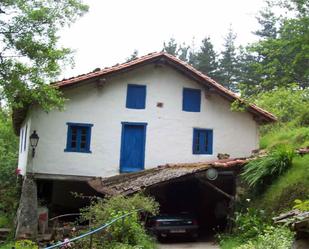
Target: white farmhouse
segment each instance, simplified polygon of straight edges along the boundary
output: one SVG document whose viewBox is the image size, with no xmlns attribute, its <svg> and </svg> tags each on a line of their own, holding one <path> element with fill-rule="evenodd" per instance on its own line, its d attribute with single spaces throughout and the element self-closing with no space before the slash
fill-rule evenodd
<svg viewBox="0 0 309 249">
<path fill-rule="evenodd" d="M 52 86 L 60 88 L 67 100 L 63 111 L 55 110 L 47 113 L 38 106 L 30 106 L 22 119 L 15 118 L 15 124 L 19 130 L 20 146 L 18 167 L 22 175 L 33 173 L 37 178 L 60 179 L 76 179 L 76 177 L 106 177 L 125 172 L 133 172 L 168 163 L 196 162 L 216 159 L 218 153 L 226 153 L 233 157 L 245 157 L 250 155 L 253 150 L 258 148 L 258 129 L 260 124 L 275 121 L 275 116 L 253 105 L 249 106 L 246 112 L 231 112 L 230 103 L 240 98 L 233 93 L 187 64 L 166 53 L 153 53 L 130 62 L 57 82 Z M 33 158 L 29 137 L 35 130 L 40 139 Z"/>
<path fill-rule="evenodd" d="M 106 178 L 124 173 L 135 172 L 157 167 L 158 165 L 214 161 L 219 153 L 229 154 L 233 158 L 250 156 L 252 151 L 258 148 L 259 137 L 258 133 L 259 125 L 272 122 L 277 119 L 270 113 L 254 105 L 248 105 L 245 112 L 231 111 L 230 104 L 236 100 L 241 101 L 238 96 L 184 62 L 165 52 L 149 54 L 129 62 L 60 81 L 52 85 L 62 91 L 66 100 L 64 110 L 54 110 L 47 113 L 35 104 L 23 109 L 14 111 L 13 116 L 14 126 L 20 137 L 18 170 L 25 178 L 21 202 L 19 225 L 17 233 L 30 233 L 37 225 L 36 221 L 29 227 L 29 217 L 35 217 L 36 196 L 43 197 L 53 204 L 54 210 L 64 204 L 73 208 L 78 206 L 68 193 L 73 189 L 77 191 L 89 187 L 85 182 L 97 177 Z M 196 201 L 215 200 L 205 204 L 199 202 L 195 205 L 212 211 L 217 196 L 210 197 L 204 190 L 203 197 L 197 197 Z M 225 187 L 230 194 L 234 194 L 234 180 L 226 180 Z M 37 146 L 32 148 L 30 138 L 36 134 L 39 138 Z M 210 212 L 208 217 L 204 216 L 204 221 L 214 215 Z M 188 191 L 188 187 L 184 186 L 182 191 Z"/>
</svg>

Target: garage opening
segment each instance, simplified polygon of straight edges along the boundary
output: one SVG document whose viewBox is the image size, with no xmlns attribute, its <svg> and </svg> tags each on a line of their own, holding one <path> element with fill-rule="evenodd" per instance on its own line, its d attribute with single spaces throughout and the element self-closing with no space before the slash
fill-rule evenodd
<svg viewBox="0 0 309 249">
<path fill-rule="evenodd" d="M 225 195 L 218 191 L 212 186 L 206 183 L 207 179 L 206 176 L 194 176 L 185 177 L 175 180 L 171 180 L 167 182 L 148 188 L 147 192 L 155 198 L 160 203 L 160 213 L 166 215 L 175 215 L 185 213 L 191 215 L 197 219 L 199 226 L 199 231 L 200 235 L 208 235 L 214 232 L 222 231 L 226 226 L 227 222 L 227 217 L 229 213 L 230 199 Z M 233 196 L 235 195 L 235 179 L 232 172 L 220 171 L 217 179 L 210 182 L 210 183 L 226 193 Z"/>
<path fill-rule="evenodd" d="M 51 180 L 37 180 L 38 188 L 38 198 L 42 205 L 46 206 L 49 210 L 50 218 L 59 215 L 73 213 L 79 213 L 80 209 L 90 204 L 90 197 L 97 196 L 103 197 L 103 195 L 97 192 L 86 183 L 88 182 L 78 181 L 73 181 Z"/>
</svg>

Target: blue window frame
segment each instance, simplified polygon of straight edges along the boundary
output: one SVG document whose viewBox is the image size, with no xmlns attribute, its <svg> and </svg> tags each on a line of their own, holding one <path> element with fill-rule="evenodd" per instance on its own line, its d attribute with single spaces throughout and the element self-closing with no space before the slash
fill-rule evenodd
<svg viewBox="0 0 309 249">
<path fill-rule="evenodd" d="M 193 131 L 193 154 L 212 154 L 213 152 L 213 130 L 209 129 L 200 129 L 194 128 Z"/>
<path fill-rule="evenodd" d="M 128 84 L 127 90 L 126 107 L 132 109 L 145 109 L 146 97 L 146 86 L 144 85 L 142 85 Z"/>
<path fill-rule="evenodd" d="M 91 153 L 90 149 L 91 135 L 91 129 L 93 125 L 94 124 L 76 123 L 67 123 L 68 127 L 67 134 L 67 143 L 66 147 L 65 152 L 74 152 Z"/>
<path fill-rule="evenodd" d="M 201 100 L 201 90 L 199 89 L 184 88 L 183 91 L 183 111 L 192 112 L 200 112 Z"/>
</svg>

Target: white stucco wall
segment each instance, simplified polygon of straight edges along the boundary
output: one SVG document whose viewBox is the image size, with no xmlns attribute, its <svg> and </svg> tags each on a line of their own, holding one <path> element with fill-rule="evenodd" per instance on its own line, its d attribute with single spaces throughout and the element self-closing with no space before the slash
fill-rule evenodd
<svg viewBox="0 0 309 249">
<path fill-rule="evenodd" d="M 119 169 L 121 138 L 121 122 L 147 122 L 145 158 L 145 169 L 168 163 L 195 162 L 215 159 L 218 153 L 227 153 L 234 157 L 241 157 L 250 155 L 252 150 L 257 148 L 258 144 L 257 125 L 250 113 L 230 112 L 230 104 L 221 97 L 214 95 L 206 99 L 202 91 L 201 112 L 182 112 L 182 95 L 183 87 L 199 88 L 203 90 L 203 87 L 169 67 L 156 67 L 152 64 L 137 70 L 110 78 L 102 89 L 98 89 L 94 83 L 65 90 L 65 96 L 70 100 L 66 103 L 65 111 L 53 111 L 47 114 L 38 108 L 34 108 L 30 111 L 31 123 L 31 132 L 36 129 L 40 137 L 35 158 L 28 160 L 28 164 L 32 163 L 34 172 L 38 173 L 86 176 L 100 176 L 104 177 L 119 174 Z M 92 153 L 64 152 L 67 136 L 67 122 L 92 123 L 91 149 Z M 213 129 L 213 155 L 192 155 L 193 128 L 208 128 Z M 129 109 L 125 108 L 126 100 L 127 84 L 142 84 L 147 85 L 146 106 L 144 110 Z M 163 108 L 157 108 L 157 101 L 164 104 Z"/>
<path fill-rule="evenodd" d="M 26 119 L 23 123 L 20 130 L 19 141 L 19 150 L 18 167 L 19 171 L 20 169 L 20 174 L 24 175 L 26 173 L 26 169 L 28 160 L 29 148 L 29 139 L 31 127 L 31 119 L 30 121 L 27 117 Z M 26 131 L 27 129 L 27 133 Z"/>
</svg>

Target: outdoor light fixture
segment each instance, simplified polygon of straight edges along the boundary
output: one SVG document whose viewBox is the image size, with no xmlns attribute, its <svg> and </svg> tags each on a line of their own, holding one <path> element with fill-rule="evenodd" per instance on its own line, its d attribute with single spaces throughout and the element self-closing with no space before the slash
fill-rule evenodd
<svg viewBox="0 0 309 249">
<path fill-rule="evenodd" d="M 32 148 L 32 157 L 36 156 L 35 155 L 35 149 L 37 146 L 39 139 L 39 137 L 37 133 L 36 134 L 36 130 L 34 130 L 32 134 L 30 136 L 30 144 Z"/>
</svg>

